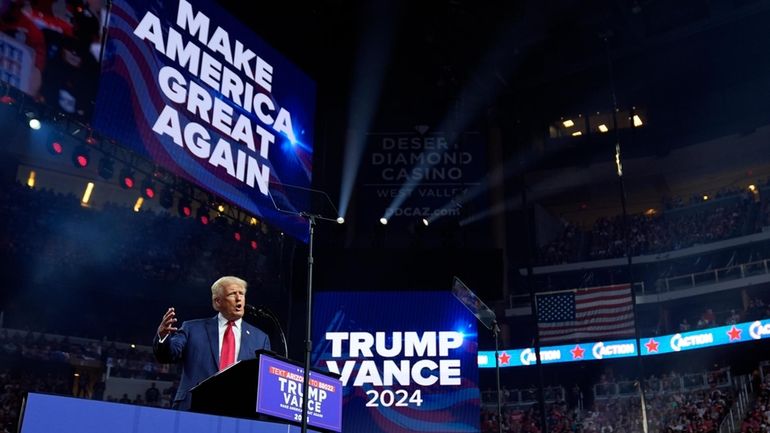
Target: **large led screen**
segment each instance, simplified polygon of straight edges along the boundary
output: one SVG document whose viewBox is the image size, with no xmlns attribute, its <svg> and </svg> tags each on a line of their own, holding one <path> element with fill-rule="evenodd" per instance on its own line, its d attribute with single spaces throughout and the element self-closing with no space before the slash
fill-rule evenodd
<svg viewBox="0 0 770 433">
<path fill-rule="evenodd" d="M 117 0 L 112 3 L 109 27 L 93 121 L 95 128 L 215 195 L 270 222 L 299 239 L 308 240 L 308 225 L 297 213 L 308 210 L 309 198 L 306 192 L 311 183 L 316 88 L 309 77 L 245 26 L 212 2 L 180 0 L 161 2 L 145 0 Z"/>
<path fill-rule="evenodd" d="M 321 292 L 314 295 L 313 314 L 313 346 L 312 360 L 314 367 L 340 375 L 343 386 L 343 431 L 352 433 L 479 432 L 480 412 L 480 396 L 478 387 L 477 340 L 477 319 L 449 292 L 405 292 Z"/>
<path fill-rule="evenodd" d="M 78 0 L 22 1 L 1 0 L 0 5 L 0 80 L 2 84 L 14 87 L 29 95 L 35 102 L 42 103 L 76 121 L 87 122 L 92 113 L 98 82 L 104 19 L 107 13 L 107 2 Z"/>
</svg>

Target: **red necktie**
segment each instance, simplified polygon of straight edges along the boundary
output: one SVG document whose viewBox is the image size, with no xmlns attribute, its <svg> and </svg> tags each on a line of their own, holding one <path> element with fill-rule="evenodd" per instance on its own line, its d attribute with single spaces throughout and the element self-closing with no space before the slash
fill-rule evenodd
<svg viewBox="0 0 770 433">
<path fill-rule="evenodd" d="M 227 326 L 223 338 L 222 348 L 220 356 L 220 364 L 219 368 L 222 370 L 233 364 L 235 356 L 235 341 L 234 334 L 232 329 L 233 323 L 232 321 L 228 321 Z"/>
</svg>

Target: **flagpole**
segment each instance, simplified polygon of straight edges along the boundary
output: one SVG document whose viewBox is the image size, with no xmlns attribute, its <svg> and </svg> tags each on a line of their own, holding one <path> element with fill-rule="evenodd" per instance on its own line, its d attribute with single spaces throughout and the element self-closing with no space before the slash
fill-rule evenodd
<svg viewBox="0 0 770 433">
<path fill-rule="evenodd" d="M 640 335 L 637 318 L 636 301 L 632 260 L 632 253 L 629 240 L 629 234 L 626 191 L 624 185 L 620 133 L 617 120 L 618 110 L 617 96 L 615 89 L 612 60 L 609 39 L 610 33 L 608 32 L 602 35 L 606 50 L 613 113 L 612 120 L 616 138 L 615 153 L 616 172 L 619 182 L 619 191 L 621 202 L 623 239 L 627 264 L 627 273 L 630 287 L 631 295 L 633 319 L 639 378 L 636 382 L 639 389 L 643 433 L 648 433 L 648 427 L 646 409 L 646 402 L 644 386 L 644 367 L 641 352 L 641 346 Z"/>
<path fill-rule="evenodd" d="M 533 279 L 533 266 L 534 240 L 533 233 L 530 229 L 530 220 L 529 211 L 527 203 L 526 182 L 523 175 L 521 184 L 522 190 L 522 208 L 524 211 L 524 228 L 527 239 L 527 253 L 526 257 L 527 279 L 530 300 L 532 319 L 534 325 L 534 346 L 536 362 L 538 374 L 538 398 L 541 424 L 543 433 L 548 433 L 548 429 L 545 404 L 544 383 L 542 361 L 540 355 L 540 342 L 538 326 L 538 318 L 535 291 L 535 285 Z"/>
</svg>

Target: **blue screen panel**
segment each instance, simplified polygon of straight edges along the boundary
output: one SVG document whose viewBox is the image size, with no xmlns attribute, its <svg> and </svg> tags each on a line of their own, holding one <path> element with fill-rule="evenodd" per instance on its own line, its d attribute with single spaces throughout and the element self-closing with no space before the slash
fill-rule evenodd
<svg viewBox="0 0 770 433">
<path fill-rule="evenodd" d="M 313 365 L 317 368 L 340 374 L 343 385 L 343 431 L 352 433 L 469 432 L 479 432 L 480 412 L 480 394 L 478 389 L 477 338 L 476 318 L 449 292 L 323 292 L 315 294 L 313 306 Z"/>
</svg>

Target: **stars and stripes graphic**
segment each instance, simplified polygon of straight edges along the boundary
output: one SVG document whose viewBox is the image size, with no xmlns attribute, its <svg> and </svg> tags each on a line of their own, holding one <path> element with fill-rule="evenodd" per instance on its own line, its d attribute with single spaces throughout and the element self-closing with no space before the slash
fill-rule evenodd
<svg viewBox="0 0 770 433">
<path fill-rule="evenodd" d="M 550 343 L 558 341 L 591 339 L 595 340 L 626 337 L 634 335 L 634 320 L 631 288 L 629 284 L 577 289 L 565 291 L 536 294 L 538 330 L 541 343 Z"/>
</svg>

